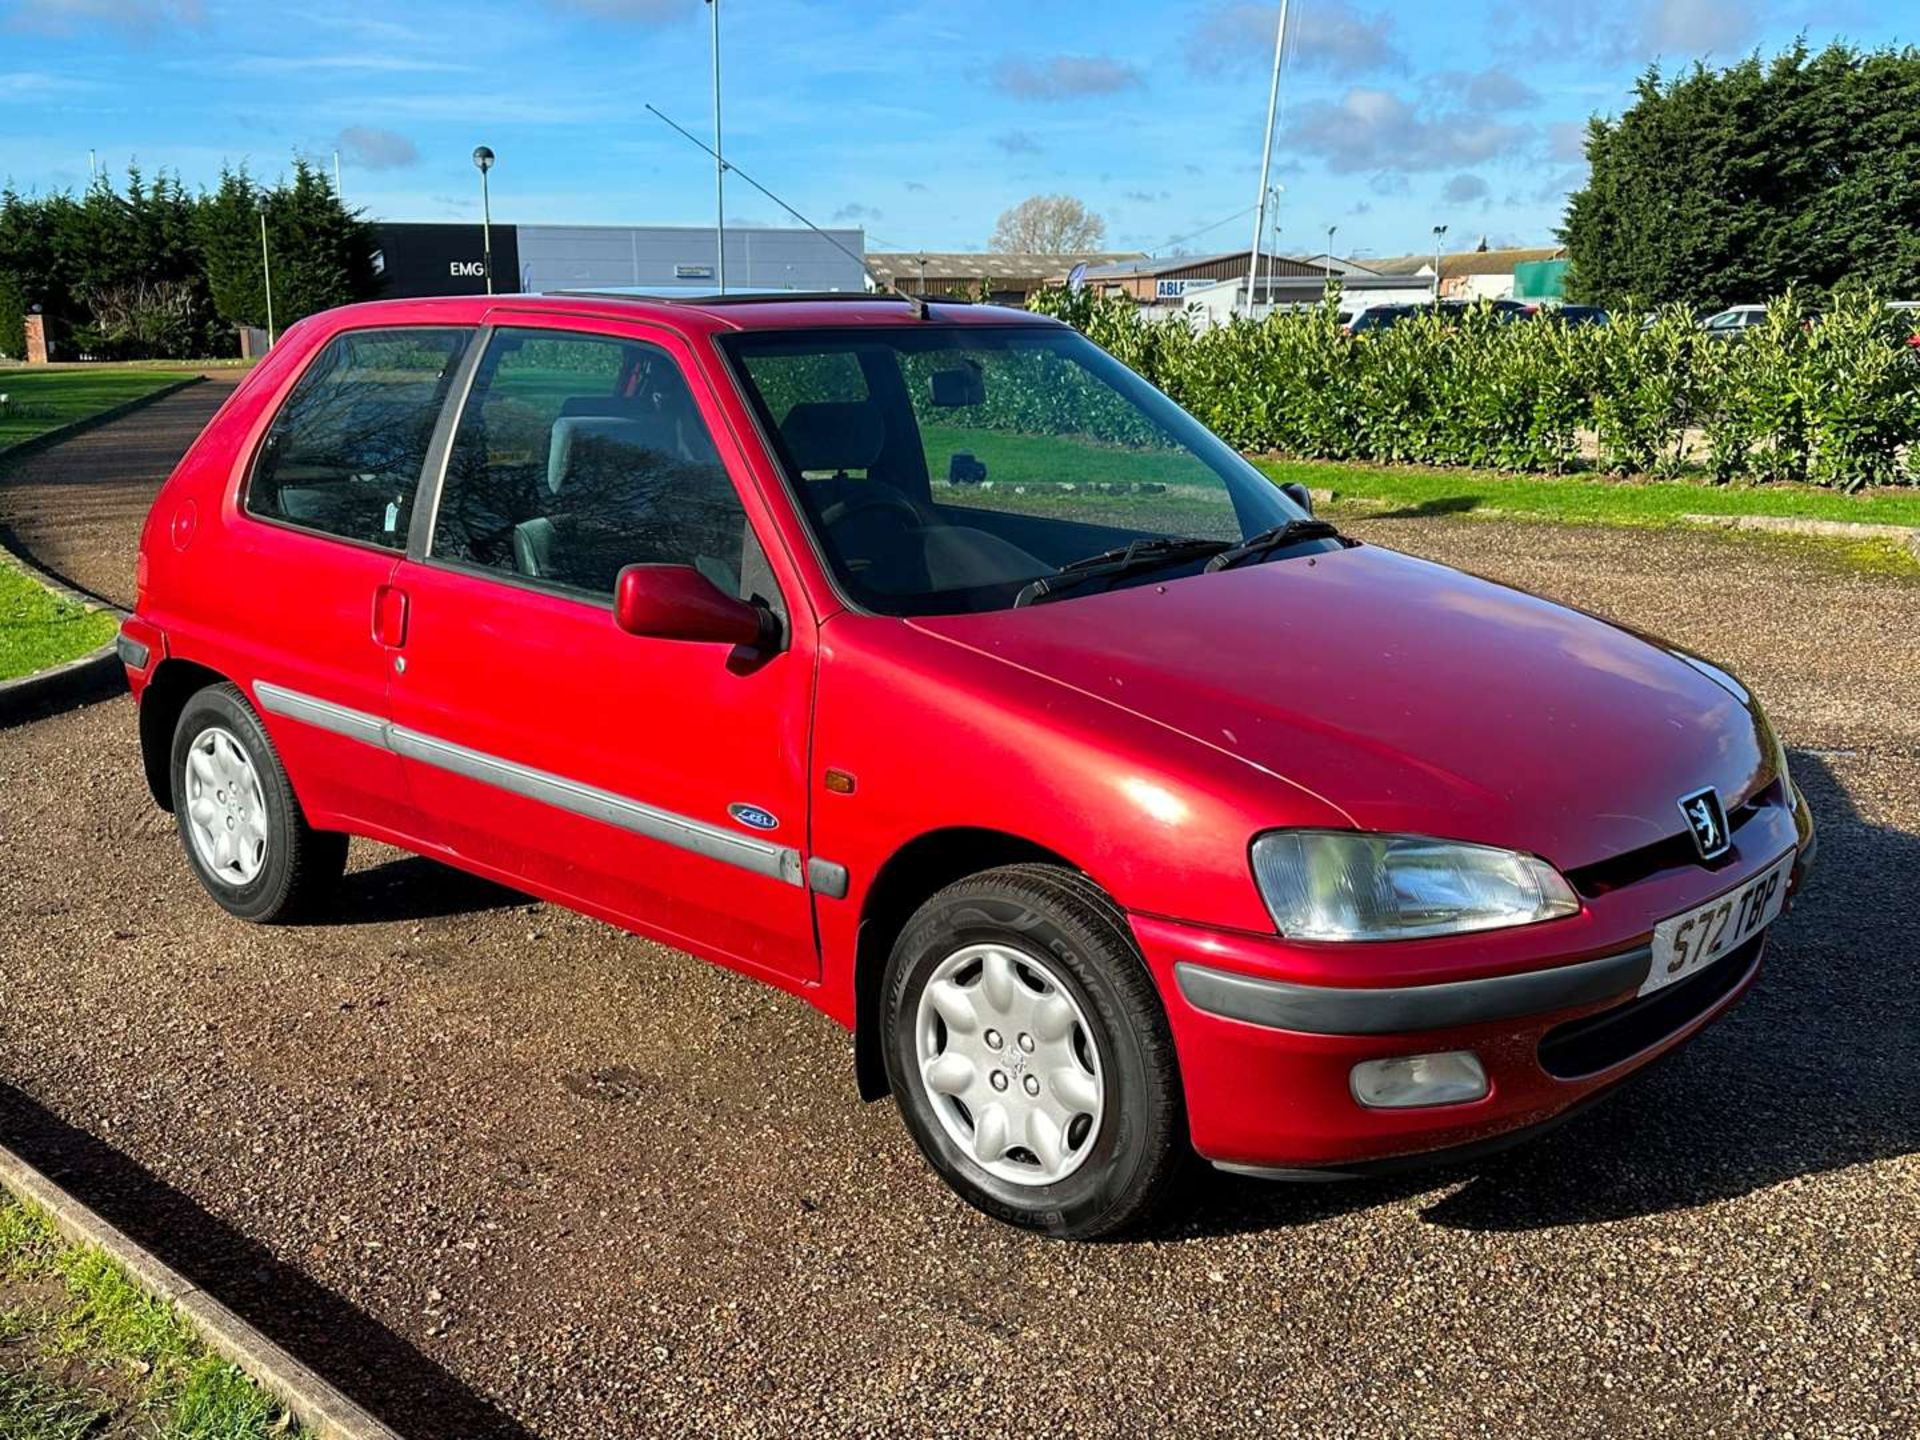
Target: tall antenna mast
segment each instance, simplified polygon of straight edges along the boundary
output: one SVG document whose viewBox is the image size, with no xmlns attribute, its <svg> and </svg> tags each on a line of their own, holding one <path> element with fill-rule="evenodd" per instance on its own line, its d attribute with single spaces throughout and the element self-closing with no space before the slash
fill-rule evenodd
<svg viewBox="0 0 1920 1440">
<path fill-rule="evenodd" d="M 912 305 L 918 319 L 929 319 L 930 311 L 924 297 L 910 294 L 891 281 L 880 276 L 861 255 L 850 249 L 731 162 L 723 162 L 725 167 L 788 214 L 854 261 L 877 289 L 894 295 Z M 717 152 L 649 102 L 643 107 L 691 143 L 719 161 Z"/>
<path fill-rule="evenodd" d="M 724 199 L 724 177 L 728 167 L 723 158 L 721 90 L 720 31 L 720 0 L 707 0 L 711 10 L 712 100 L 714 140 L 712 152 L 715 163 L 716 223 L 716 283 L 719 293 L 726 294 L 726 278 Z"/>
<path fill-rule="evenodd" d="M 1258 263 L 1264 232 L 1268 186 L 1288 14 L 1288 0 L 1281 0 L 1277 23 L 1269 101 L 1258 188 L 1253 240 L 1249 256 L 1247 283 L 1247 307 L 1250 316 L 1254 305 Z"/>
</svg>

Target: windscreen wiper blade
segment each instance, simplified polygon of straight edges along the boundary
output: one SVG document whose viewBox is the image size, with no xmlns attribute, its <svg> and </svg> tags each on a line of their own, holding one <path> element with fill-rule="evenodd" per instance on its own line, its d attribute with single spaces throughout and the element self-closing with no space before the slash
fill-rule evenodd
<svg viewBox="0 0 1920 1440">
<path fill-rule="evenodd" d="M 1211 558 L 1205 568 L 1208 573 L 1229 568 L 1247 559 L 1263 555 L 1283 546 L 1310 539 L 1341 539 L 1338 529 L 1328 522 L 1313 518 L 1295 518 L 1260 532 L 1235 545 L 1225 548 Z"/>
<path fill-rule="evenodd" d="M 1025 586 L 1013 600 L 1016 609 L 1062 593 L 1086 581 L 1117 578 L 1224 552 L 1228 542 L 1192 538 L 1148 537 L 1062 565 L 1055 574 L 1039 578 Z"/>
</svg>

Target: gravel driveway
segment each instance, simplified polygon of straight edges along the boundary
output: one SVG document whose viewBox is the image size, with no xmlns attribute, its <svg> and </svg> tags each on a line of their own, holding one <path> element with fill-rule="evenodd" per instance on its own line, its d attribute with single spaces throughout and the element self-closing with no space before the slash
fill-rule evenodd
<svg viewBox="0 0 1920 1440">
<path fill-rule="evenodd" d="M 1920 1425 L 1920 1121 L 1912 1080 L 1920 1024 L 1906 906 L 1920 862 L 1920 586 L 1837 571 L 1813 552 L 1702 535 L 1434 519 L 1370 519 L 1355 531 L 1622 618 L 1727 661 L 1767 697 L 1825 830 L 1816 886 L 1780 931 L 1762 984 L 1738 1012 L 1614 1103 L 1481 1170 L 1359 1185 L 1288 1187 L 1202 1177 L 1187 1224 L 1150 1241 L 1073 1247 L 997 1228 L 951 1199 L 921 1164 L 891 1109 L 854 1100 L 846 1038 L 797 1002 L 595 923 L 372 845 L 361 845 L 333 924 L 281 931 L 244 928 L 203 899 L 138 777 L 132 710 L 123 698 L 0 735 L 0 1135 L 412 1435 L 922 1434 L 1912 1435 Z"/>
</svg>

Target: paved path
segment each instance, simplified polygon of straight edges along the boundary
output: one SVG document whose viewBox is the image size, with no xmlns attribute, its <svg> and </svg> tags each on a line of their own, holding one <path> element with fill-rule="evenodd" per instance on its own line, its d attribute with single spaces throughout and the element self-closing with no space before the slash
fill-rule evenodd
<svg viewBox="0 0 1920 1440">
<path fill-rule="evenodd" d="M 75 588 L 125 607 L 133 602 L 133 561 L 140 529 L 153 497 L 171 469 L 233 388 L 238 376 L 216 371 L 210 377 L 117 420 L 9 465 L 0 460 L 0 540 L 31 555 L 39 566 Z"/>
<path fill-rule="evenodd" d="M 1205 1178 L 1187 1223 L 1155 1240 L 1088 1247 L 1037 1241 L 991 1224 L 953 1200 L 924 1169 L 891 1109 L 854 1100 L 844 1036 L 795 1001 L 611 929 L 365 844 L 329 925 L 260 931 L 229 921 L 201 895 L 139 779 L 130 706 L 108 703 L 0 735 L 0 1128 L 94 1205 L 408 1433 L 422 1437 L 903 1434 L 1910 1435 L 1920 1426 L 1920 1125 L 1911 1070 L 1920 1021 L 1908 899 L 1920 861 L 1920 586 L 1833 571 L 1813 551 L 1702 535 L 1449 520 L 1374 521 L 1355 529 L 1630 620 L 1729 662 L 1769 697 L 1825 831 L 1819 883 L 1779 933 L 1766 977 L 1744 1008 L 1618 1101 L 1479 1171 L 1356 1186 L 1287 1187 Z"/>
</svg>

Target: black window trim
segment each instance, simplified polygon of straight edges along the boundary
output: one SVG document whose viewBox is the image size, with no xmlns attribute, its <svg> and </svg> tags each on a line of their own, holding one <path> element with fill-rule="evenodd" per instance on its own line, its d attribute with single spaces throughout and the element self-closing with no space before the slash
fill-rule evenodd
<svg viewBox="0 0 1920 1440">
<path fill-rule="evenodd" d="M 445 403 L 423 456 L 420 474 L 415 477 L 414 497 L 407 536 L 399 546 L 384 545 L 302 524 L 282 516 L 265 515 L 250 509 L 251 491 L 263 452 L 278 419 L 318 359 L 338 341 L 350 335 L 410 331 L 459 331 L 467 334 L 467 344 L 447 388 L 449 397 L 468 377 L 475 350 L 475 338 L 484 327 L 459 323 L 430 323 L 349 325 L 329 333 L 308 355 L 295 376 L 273 404 L 249 452 L 236 492 L 236 512 L 245 521 L 326 541 L 398 560 L 411 552 L 412 535 L 418 523 L 440 425 L 445 419 Z"/>
<path fill-rule="evenodd" d="M 530 330 L 543 334 L 648 345 L 660 354 L 692 389 L 692 378 L 667 346 L 655 339 L 571 326 L 529 326 L 489 322 L 479 326 L 452 384 L 427 448 L 422 478 L 412 514 L 404 558 L 415 564 L 566 601 L 612 613 L 615 599 L 569 586 L 440 555 L 432 552 L 432 539 L 444 491 L 454 438 L 476 381 L 482 358 L 500 330 Z M 707 427 L 724 475 L 733 490 L 748 532 L 763 554 L 768 550 L 764 539 L 754 527 L 752 512 L 742 496 L 740 483 L 719 452 L 718 437 Z M 770 563 L 767 575 L 779 601 L 773 608 L 781 617 L 781 650 L 787 649 L 791 638 L 790 603 Z M 602 318 L 543 311 L 534 313 L 584 319 Z"/>
</svg>

